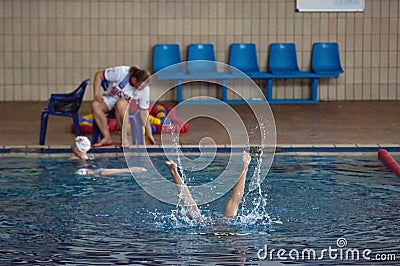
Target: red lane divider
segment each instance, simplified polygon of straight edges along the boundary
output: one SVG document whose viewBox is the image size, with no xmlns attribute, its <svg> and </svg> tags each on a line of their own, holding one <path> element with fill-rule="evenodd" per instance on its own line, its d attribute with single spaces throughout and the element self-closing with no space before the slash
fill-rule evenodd
<svg viewBox="0 0 400 266">
<path fill-rule="evenodd" d="M 392 171 L 399 177 L 400 177 L 400 164 L 384 149 L 380 149 L 378 152 L 378 158 L 382 161 L 384 165 Z"/>
</svg>

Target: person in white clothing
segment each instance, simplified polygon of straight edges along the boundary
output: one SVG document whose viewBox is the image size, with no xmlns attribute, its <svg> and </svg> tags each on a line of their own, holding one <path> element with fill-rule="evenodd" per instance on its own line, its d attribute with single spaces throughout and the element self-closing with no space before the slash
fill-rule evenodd
<svg viewBox="0 0 400 266">
<path fill-rule="evenodd" d="M 152 145 L 156 143 L 153 138 L 149 119 L 150 89 L 146 81 L 150 76 L 150 72 L 146 70 L 142 70 L 135 66 L 117 66 L 98 71 L 95 75 L 94 80 L 94 99 L 92 102 L 92 112 L 95 120 L 103 137 L 98 143 L 93 144 L 93 147 L 97 147 L 109 145 L 113 142 L 108 127 L 106 114 L 114 108 L 118 123 L 121 125 L 122 137 L 121 146 L 125 147 L 129 146 L 127 135 L 127 131 L 128 119 L 125 113 L 131 100 L 131 106 L 130 110 L 134 109 L 138 109 L 141 120 L 145 128 L 146 137 Z M 109 88 L 104 92 L 101 84 L 103 80 L 109 81 Z"/>
</svg>

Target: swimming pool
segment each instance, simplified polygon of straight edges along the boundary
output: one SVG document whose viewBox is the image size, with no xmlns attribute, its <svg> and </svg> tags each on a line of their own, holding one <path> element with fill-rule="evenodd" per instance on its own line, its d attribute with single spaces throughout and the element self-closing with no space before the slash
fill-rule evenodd
<svg viewBox="0 0 400 266">
<path fill-rule="evenodd" d="M 194 223 L 187 220 L 179 207 L 161 202 L 147 194 L 130 175 L 112 177 L 78 176 L 74 174 L 77 166 L 64 158 L 31 158 L 3 157 L 0 164 L 0 264 L 33 264 L 37 265 L 78 264 L 232 264 L 257 264 L 269 261 L 294 261 L 297 253 L 300 262 L 305 249 L 309 255 L 303 261 L 316 263 L 329 262 L 340 264 L 366 264 L 366 258 L 377 259 L 377 255 L 393 264 L 400 259 L 398 235 L 400 228 L 400 179 L 384 168 L 375 155 L 367 156 L 303 156 L 277 155 L 267 177 L 259 188 L 246 195 L 237 219 L 221 224 L 218 219 L 223 213 L 227 195 L 200 207 L 204 215 L 212 218 L 212 223 Z M 110 167 L 126 167 L 124 157 L 98 157 L 92 162 L 95 166 Z M 192 180 L 198 180 L 211 175 L 225 165 L 226 156 L 216 155 L 216 164 L 209 174 L 197 176 Z M 153 163 L 168 177 L 163 156 L 154 156 Z M 360 255 L 367 249 L 371 251 L 365 259 Z M 254 170 L 254 163 L 251 164 L 249 174 Z M 357 261 L 355 251 L 361 252 Z M 354 255 L 346 260 L 344 254 Z M 332 258 L 324 249 L 331 251 Z M 287 253 L 278 253 L 279 248 Z"/>
</svg>

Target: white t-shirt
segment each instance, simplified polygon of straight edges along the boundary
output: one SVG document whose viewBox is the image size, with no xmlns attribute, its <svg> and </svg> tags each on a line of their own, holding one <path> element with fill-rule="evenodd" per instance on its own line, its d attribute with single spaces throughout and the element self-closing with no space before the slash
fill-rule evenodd
<svg viewBox="0 0 400 266">
<path fill-rule="evenodd" d="M 129 83 L 129 66 L 118 66 L 114 67 L 105 69 L 104 74 L 106 80 L 110 82 L 110 84 L 106 92 L 103 93 L 103 99 L 107 106 L 110 111 L 113 108 L 117 100 L 121 99 L 125 99 L 129 101 L 134 104 L 137 104 L 139 108 L 144 109 L 148 109 L 149 107 L 150 89 L 148 85 L 142 89 L 138 89 Z"/>
</svg>

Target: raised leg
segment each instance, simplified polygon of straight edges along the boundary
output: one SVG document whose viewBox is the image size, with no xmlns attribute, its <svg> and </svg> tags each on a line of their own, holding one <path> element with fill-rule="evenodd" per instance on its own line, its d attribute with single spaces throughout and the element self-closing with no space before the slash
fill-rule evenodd
<svg viewBox="0 0 400 266">
<path fill-rule="evenodd" d="M 191 193 L 190 192 L 179 175 L 176 163 L 171 160 L 166 162 L 166 164 L 169 168 L 178 192 L 179 196 L 180 196 L 187 213 L 188 217 L 192 218 L 193 219 L 199 219 L 201 218 L 201 214 L 196 203 L 192 197 Z"/>
<path fill-rule="evenodd" d="M 244 194 L 244 190 L 246 178 L 246 175 L 248 170 L 248 166 L 251 160 L 251 156 L 246 152 L 243 152 L 242 157 L 242 169 L 238 180 L 234 188 L 230 199 L 228 200 L 224 214 L 225 217 L 232 217 L 236 216 L 239 204 L 240 204 Z"/>
</svg>

